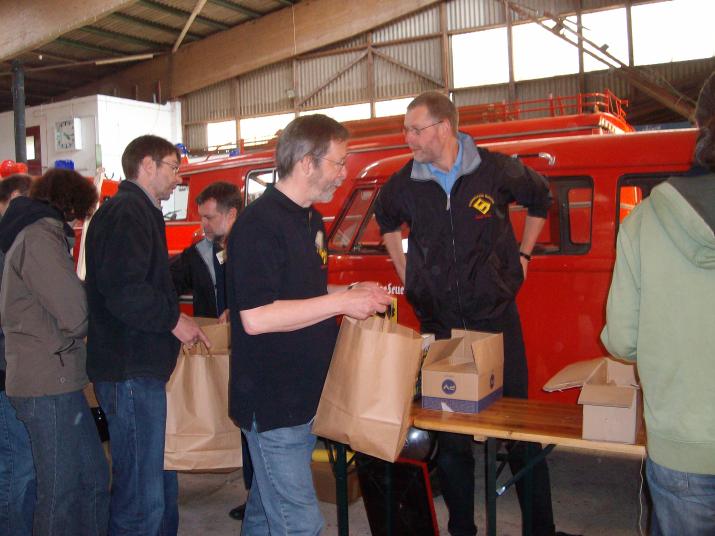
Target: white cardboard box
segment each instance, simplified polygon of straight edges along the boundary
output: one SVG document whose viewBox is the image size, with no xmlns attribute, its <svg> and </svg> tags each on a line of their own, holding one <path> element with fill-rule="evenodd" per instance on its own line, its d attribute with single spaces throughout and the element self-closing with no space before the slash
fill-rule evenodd
<svg viewBox="0 0 715 536">
<path fill-rule="evenodd" d="M 452 339 L 436 341 L 432 343 L 425 358 L 422 369 L 422 408 L 467 413 L 479 413 L 503 395 L 503 336 L 499 334 L 457 330 L 452 330 Z"/>
<path fill-rule="evenodd" d="M 578 387 L 583 387 L 577 403 L 583 405 L 583 424 L 582 435 L 584 439 L 627 443 L 635 444 L 641 419 L 640 390 L 636 380 L 634 366 L 622 363 L 606 357 L 574 363 L 561 370 L 544 385 L 543 389 L 549 392 Z"/>
</svg>

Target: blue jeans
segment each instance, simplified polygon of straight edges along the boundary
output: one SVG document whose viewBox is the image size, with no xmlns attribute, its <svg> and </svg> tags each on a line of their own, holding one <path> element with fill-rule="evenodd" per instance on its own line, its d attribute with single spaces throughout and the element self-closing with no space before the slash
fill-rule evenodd
<svg viewBox="0 0 715 536">
<path fill-rule="evenodd" d="M 35 473 L 29 436 L 25 425 L 17 418 L 15 410 L 10 403 L 4 391 L 0 391 L 0 535 L 6 534 L 20 536 L 28 536 L 32 534 L 33 515 L 35 502 Z"/>
<path fill-rule="evenodd" d="M 310 431 L 312 423 L 291 427 L 280 428 L 258 433 L 254 422 L 251 430 L 242 429 L 248 442 L 254 473 L 253 482 L 250 489 L 241 534 L 245 536 L 260 536 L 264 535 L 277 536 L 297 535 L 314 536 L 320 534 L 323 524 L 323 520 L 314 489 L 310 464 L 316 438 Z"/>
<path fill-rule="evenodd" d="M 95 392 L 108 421 L 112 461 L 112 486 L 110 520 L 110 536 L 175 536 L 178 531 L 178 483 L 176 471 L 164 471 L 164 455 L 166 412 L 165 381 L 153 378 L 137 378 L 119 382 L 95 382 Z"/>
<path fill-rule="evenodd" d="M 651 536 L 671 536 L 710 535 L 715 534 L 715 475 L 706 475 L 676 471 L 657 464 L 649 458 L 646 464 L 646 476 L 653 503 L 651 519 Z"/>
<path fill-rule="evenodd" d="M 105 454 L 101 445 L 94 420 L 82 390 L 58 395 L 35 397 L 10 397 L 11 401 L 17 412 L 17 417 L 27 426 L 37 478 L 37 499 L 35 507 L 33 533 L 44 536 L 98 536 L 107 534 L 109 507 L 109 471 Z"/>
</svg>

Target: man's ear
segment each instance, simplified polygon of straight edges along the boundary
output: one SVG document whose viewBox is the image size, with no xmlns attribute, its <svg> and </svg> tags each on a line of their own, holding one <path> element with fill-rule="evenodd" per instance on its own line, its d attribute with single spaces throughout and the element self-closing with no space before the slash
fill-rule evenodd
<svg viewBox="0 0 715 536">
<path fill-rule="evenodd" d="M 151 156 L 147 155 L 142 159 L 140 163 L 140 167 L 144 172 L 145 174 L 149 175 L 153 174 L 157 166 L 157 164 Z"/>
<path fill-rule="evenodd" d="M 299 165 L 303 174 L 307 176 L 311 174 L 315 166 L 314 160 L 312 155 L 306 155 L 300 160 Z"/>
</svg>

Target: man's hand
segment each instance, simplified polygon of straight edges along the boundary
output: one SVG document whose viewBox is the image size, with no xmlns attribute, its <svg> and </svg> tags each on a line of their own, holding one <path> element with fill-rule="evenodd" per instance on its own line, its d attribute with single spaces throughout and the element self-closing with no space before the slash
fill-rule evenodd
<svg viewBox="0 0 715 536">
<path fill-rule="evenodd" d="M 525 258 L 521 256 L 520 257 L 520 261 L 523 272 L 523 277 L 525 281 L 527 277 L 528 264 L 530 262 Z"/>
<path fill-rule="evenodd" d="M 207 348 L 211 347 L 210 341 L 194 320 L 194 319 L 182 312 L 176 325 L 172 330 L 172 334 L 184 344 L 192 346 L 198 342 L 201 342 L 205 344 Z"/>
<path fill-rule="evenodd" d="M 229 309 L 225 309 L 221 315 L 217 319 L 219 324 L 226 323 L 229 321 Z"/>
<path fill-rule="evenodd" d="M 356 319 L 363 320 L 373 315 L 378 312 L 385 312 L 391 301 L 390 295 L 376 283 L 372 282 L 363 282 L 342 293 L 343 305 L 343 314 Z"/>
</svg>

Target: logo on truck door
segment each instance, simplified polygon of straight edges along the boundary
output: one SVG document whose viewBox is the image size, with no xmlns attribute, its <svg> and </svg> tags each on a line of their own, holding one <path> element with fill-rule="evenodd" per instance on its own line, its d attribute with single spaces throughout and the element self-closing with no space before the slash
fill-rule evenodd
<svg viewBox="0 0 715 536">
<path fill-rule="evenodd" d="M 483 194 L 478 194 L 471 199 L 469 206 L 477 211 L 481 215 L 478 217 L 490 217 L 491 208 L 494 203 L 494 199 L 490 196 L 482 193 Z"/>
</svg>

